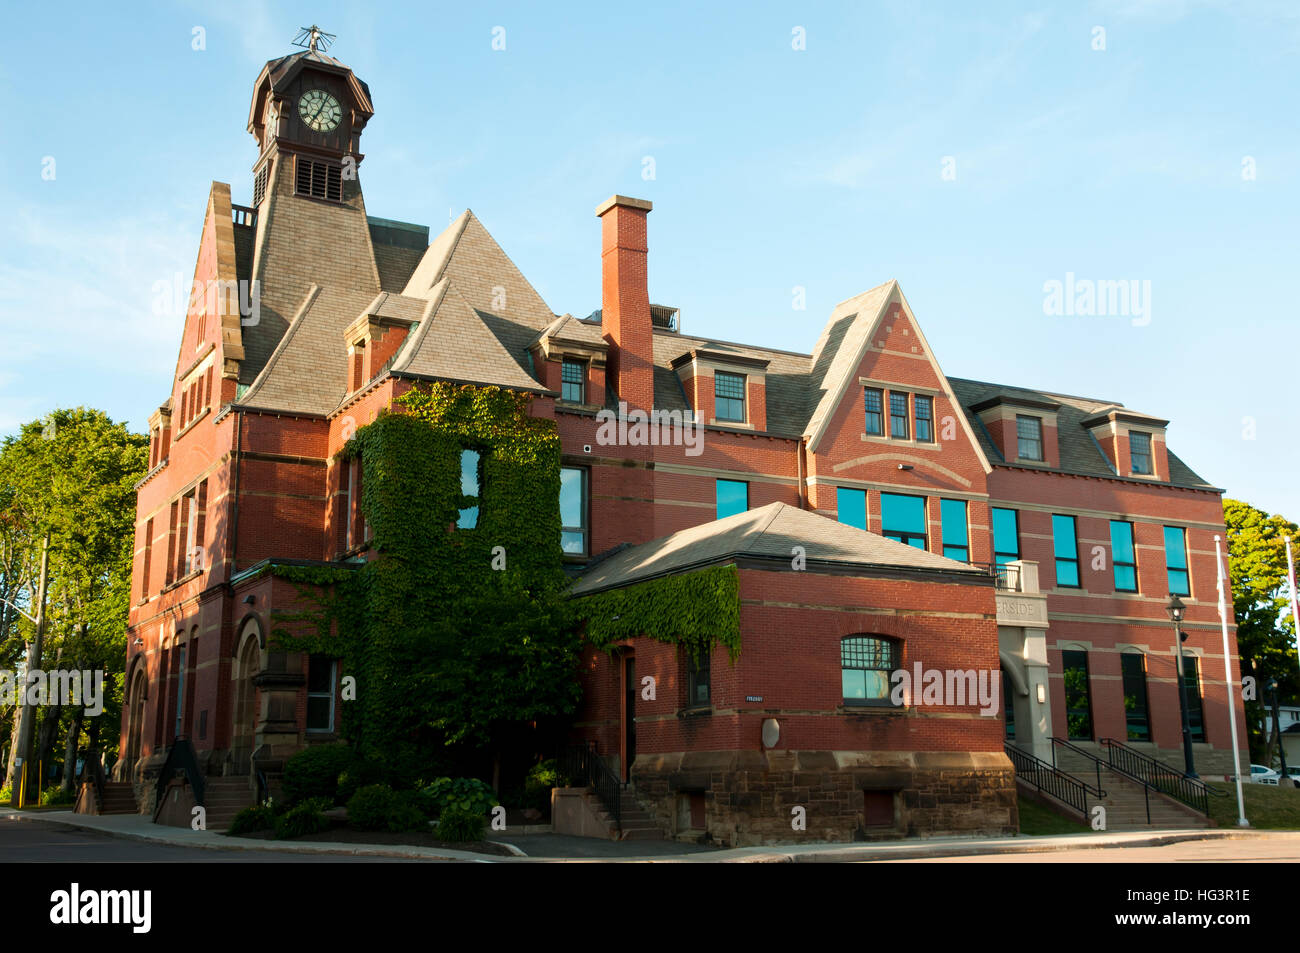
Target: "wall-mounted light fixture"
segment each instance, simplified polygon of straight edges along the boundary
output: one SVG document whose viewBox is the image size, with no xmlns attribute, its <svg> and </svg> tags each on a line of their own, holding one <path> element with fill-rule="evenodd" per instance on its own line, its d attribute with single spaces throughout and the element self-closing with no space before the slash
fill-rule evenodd
<svg viewBox="0 0 1300 953">
<path fill-rule="evenodd" d="M 1037 700 L 1039 704 L 1044 704 L 1046 700 L 1045 684 L 1039 683 L 1037 686 Z"/>
</svg>

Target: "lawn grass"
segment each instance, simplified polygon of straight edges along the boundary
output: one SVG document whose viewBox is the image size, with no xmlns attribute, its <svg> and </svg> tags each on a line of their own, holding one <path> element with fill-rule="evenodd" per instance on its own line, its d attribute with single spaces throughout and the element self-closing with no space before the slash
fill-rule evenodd
<svg viewBox="0 0 1300 953">
<path fill-rule="evenodd" d="M 1069 834 L 1092 833 L 1090 826 L 1067 818 L 1025 797 L 1018 797 L 1020 829 L 1021 835 L 1042 836 Z"/>
<path fill-rule="evenodd" d="M 1300 830 L 1300 789 L 1252 783 L 1242 783 L 1246 817 L 1253 828 L 1272 830 Z M 1235 783 L 1217 782 L 1207 782 L 1210 788 L 1225 793 L 1228 797 L 1211 797 L 1209 803 L 1211 817 L 1220 828 L 1236 828 L 1238 824 L 1238 812 Z"/>
</svg>

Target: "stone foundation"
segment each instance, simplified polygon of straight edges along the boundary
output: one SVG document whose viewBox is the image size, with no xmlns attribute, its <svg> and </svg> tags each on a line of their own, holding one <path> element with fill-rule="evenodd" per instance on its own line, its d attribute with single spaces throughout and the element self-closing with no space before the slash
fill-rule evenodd
<svg viewBox="0 0 1300 953">
<path fill-rule="evenodd" d="M 638 798 L 664 828 L 678 839 L 703 840 L 728 846 L 884 839 L 915 836 L 1015 834 L 1019 829 L 1014 769 L 1003 752 L 937 752 L 723 751 L 639 755 L 631 768 Z M 794 829 L 795 807 L 803 807 L 806 830 Z"/>
</svg>

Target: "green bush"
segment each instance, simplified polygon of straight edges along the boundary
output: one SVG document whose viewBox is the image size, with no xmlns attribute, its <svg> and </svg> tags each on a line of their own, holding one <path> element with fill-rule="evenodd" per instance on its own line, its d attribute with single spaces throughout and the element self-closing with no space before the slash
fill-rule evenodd
<svg viewBox="0 0 1300 953">
<path fill-rule="evenodd" d="M 376 784 L 362 787 L 352 796 L 347 805 L 348 820 L 351 825 L 363 830 L 379 830 L 387 828 L 389 818 L 394 802 L 394 795 L 391 789 L 385 785 Z"/>
<path fill-rule="evenodd" d="M 271 807 L 263 805 L 256 805 L 242 810 L 235 816 L 227 832 L 227 836 L 238 836 L 252 832 L 273 829 L 275 817 Z"/>
<path fill-rule="evenodd" d="M 284 800 L 290 804 L 296 804 L 310 798 L 322 797 L 334 801 L 339 785 L 340 774 L 351 766 L 355 756 L 346 744 L 328 744 L 308 747 L 289 758 L 285 765 L 282 783 L 282 793 Z"/>
<path fill-rule="evenodd" d="M 421 806 L 420 800 L 415 792 L 396 792 L 391 802 L 387 824 L 389 830 L 394 832 L 429 831 L 429 821 Z"/>
<path fill-rule="evenodd" d="M 449 842 L 483 841 L 485 834 L 485 819 L 483 815 L 470 812 L 459 806 L 453 806 L 444 811 L 439 820 L 436 830 L 436 836 L 439 840 Z"/>
<path fill-rule="evenodd" d="M 274 819 L 274 835 L 276 839 L 290 839 L 321 832 L 329 829 L 330 823 L 322 814 L 320 804 L 323 799 L 314 799 L 297 805 Z"/>
<path fill-rule="evenodd" d="M 74 794 L 70 793 L 66 794 L 62 792 L 61 787 L 53 786 L 42 791 L 39 799 L 42 806 L 56 806 L 61 805 L 74 804 L 76 799 Z"/>
<path fill-rule="evenodd" d="M 475 778 L 449 778 L 443 777 L 421 786 L 419 792 L 423 809 L 428 813 L 439 817 L 451 809 L 458 808 L 467 813 L 482 817 L 499 803 L 490 785 Z"/>
<path fill-rule="evenodd" d="M 347 804 L 359 789 L 366 786 L 387 783 L 386 771 L 380 762 L 366 758 L 356 758 L 339 774 L 338 787 L 335 795 L 336 803 Z"/>
<path fill-rule="evenodd" d="M 551 803 L 551 788 L 567 786 L 571 780 L 560 774 L 557 763 L 553 758 L 539 763 L 528 771 L 524 784 L 523 807 L 531 807 L 548 814 Z"/>
<path fill-rule="evenodd" d="M 7 806 L 12 800 L 13 793 L 11 786 L 7 785 L 0 788 L 0 805 Z"/>
</svg>

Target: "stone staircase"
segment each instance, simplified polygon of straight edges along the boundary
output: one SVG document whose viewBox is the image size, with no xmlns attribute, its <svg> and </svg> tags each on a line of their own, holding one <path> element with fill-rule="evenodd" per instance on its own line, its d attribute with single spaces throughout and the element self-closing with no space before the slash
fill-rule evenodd
<svg viewBox="0 0 1300 953">
<path fill-rule="evenodd" d="M 1100 772 L 1100 786 L 1108 795 L 1100 803 L 1106 808 L 1106 831 L 1119 831 L 1167 829 L 1204 829 L 1213 825 L 1205 815 L 1173 798 L 1152 790 L 1149 794 L 1150 821 L 1147 812 L 1148 799 L 1143 785 L 1109 768 L 1103 762 Z M 1056 756 L 1057 768 L 1092 786 L 1097 784 L 1097 768 L 1094 761 L 1068 749 L 1058 747 Z M 1094 805 L 1090 797 L 1089 808 Z"/>
<path fill-rule="evenodd" d="M 620 798 L 621 824 L 616 825 L 612 816 L 594 793 L 589 796 L 597 817 L 606 827 L 610 839 L 621 840 L 667 840 L 669 835 L 655 821 L 650 813 L 643 808 L 636 797 L 634 785 L 628 782 L 620 790 Z"/>
<path fill-rule="evenodd" d="M 210 831 L 223 831 L 228 829 L 235 815 L 240 811 L 254 805 L 254 795 L 247 777 L 208 777 L 205 782 L 204 805 L 206 812 L 206 829 Z"/>
<path fill-rule="evenodd" d="M 131 782 L 116 782 L 110 781 L 105 783 L 103 801 L 99 806 L 100 815 L 125 814 L 135 814 L 139 811 Z"/>
</svg>

